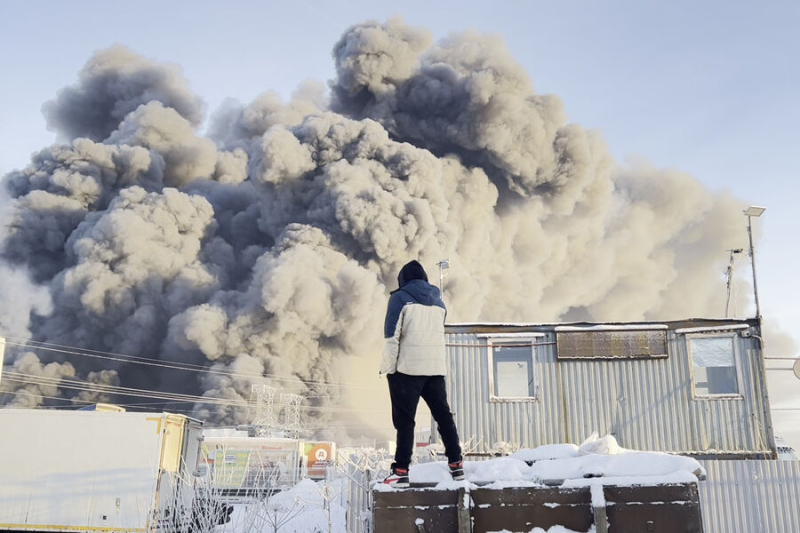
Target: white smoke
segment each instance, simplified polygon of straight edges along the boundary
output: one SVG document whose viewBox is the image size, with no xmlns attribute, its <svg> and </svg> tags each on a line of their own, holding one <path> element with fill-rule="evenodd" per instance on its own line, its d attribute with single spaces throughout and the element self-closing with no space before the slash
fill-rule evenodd
<svg viewBox="0 0 800 533">
<path fill-rule="evenodd" d="M 286 390 L 307 395 L 312 411 L 346 402 L 353 359 L 365 374 L 376 372 L 385 303 L 401 265 L 418 258 L 433 276 L 436 261 L 448 256 L 452 266 L 445 291 L 449 320 L 644 320 L 720 314 L 726 296 L 721 275 L 727 250 L 741 244 L 740 203 L 726 194 L 710 192 L 690 176 L 641 163 L 619 164 L 612 159 L 600 134 L 568 122 L 559 98 L 535 93 L 528 75 L 509 55 L 500 39 L 468 33 L 433 44 L 429 34 L 393 19 L 384 24 L 370 22 L 349 28 L 333 50 L 338 77 L 330 82 L 330 102 L 319 84 L 305 84 L 287 104 L 268 91 L 247 105 L 228 102 L 214 114 L 208 139 L 198 134 L 202 106 L 176 68 L 155 64 L 119 46 L 95 54 L 77 82 L 44 107 L 50 123 L 66 142 L 36 153 L 30 165 L 4 178 L 14 200 L 2 256 L 13 268 L 24 268 L 50 292 L 54 305 L 50 313 L 37 306 L 29 331 L 35 340 L 209 367 L 216 372 L 187 379 L 186 373 L 116 362 L 100 377 L 96 361 L 52 358 L 44 364 L 63 364 L 63 373 L 107 383 L 247 401 L 251 383 L 272 381 Z M 245 421 L 245 409 L 198 404 L 198 415 L 231 422 Z M 11 354 L 12 366 L 24 356 Z"/>
</svg>

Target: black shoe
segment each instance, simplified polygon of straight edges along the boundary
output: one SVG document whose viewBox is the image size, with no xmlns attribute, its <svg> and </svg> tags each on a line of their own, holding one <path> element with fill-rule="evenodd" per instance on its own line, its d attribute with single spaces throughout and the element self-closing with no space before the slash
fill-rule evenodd
<svg viewBox="0 0 800 533">
<path fill-rule="evenodd" d="M 386 484 L 396 488 L 408 488 L 410 484 L 408 473 L 408 469 L 403 469 L 395 467 L 392 467 L 390 475 L 383 480 L 383 484 Z"/>
<path fill-rule="evenodd" d="M 448 465 L 452 478 L 457 481 L 465 479 L 465 475 L 463 467 L 463 459 L 453 463 L 448 463 Z"/>
</svg>

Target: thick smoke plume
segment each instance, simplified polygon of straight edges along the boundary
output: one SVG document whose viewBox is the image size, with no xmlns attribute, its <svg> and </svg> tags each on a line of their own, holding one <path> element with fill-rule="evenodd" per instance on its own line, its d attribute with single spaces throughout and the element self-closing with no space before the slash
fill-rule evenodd
<svg viewBox="0 0 800 533">
<path fill-rule="evenodd" d="M 452 265 L 445 289 L 450 321 L 644 320 L 722 314 L 725 292 L 721 276 L 726 250 L 742 243 L 740 202 L 723 193 L 711 193 L 691 176 L 638 163 L 623 166 L 613 161 L 600 134 L 569 122 L 557 96 L 536 94 L 528 74 L 511 58 L 500 39 L 466 32 L 434 44 L 430 35 L 394 19 L 383 24 L 370 22 L 349 28 L 332 50 L 337 73 L 328 88 L 308 83 L 287 103 L 268 91 L 247 105 L 229 102 L 213 115 L 207 138 L 198 133 L 203 107 L 177 68 L 152 62 L 119 45 L 94 54 L 74 84 L 44 106 L 45 116 L 64 142 L 39 151 L 28 166 L 4 177 L 12 201 L 2 251 L 7 268 L 23 269 L 51 295 L 52 308 L 37 303 L 25 334 L 37 341 L 148 358 L 156 362 L 200 364 L 213 372 L 201 373 L 40 352 L 10 351 L 10 367 L 50 376 L 76 376 L 89 382 L 241 400 L 250 398 L 250 384 L 266 382 L 308 396 L 307 413 L 319 423 L 363 390 L 341 386 L 358 381 L 353 366 L 374 377 L 381 348 L 383 310 L 401 265 L 417 258 L 435 275 L 435 262 L 448 257 Z M 6 383 L 11 402 L 48 402 L 35 395 L 73 397 L 77 392 Z M 195 414 L 228 423 L 246 421 L 246 409 L 197 403 Z"/>
</svg>

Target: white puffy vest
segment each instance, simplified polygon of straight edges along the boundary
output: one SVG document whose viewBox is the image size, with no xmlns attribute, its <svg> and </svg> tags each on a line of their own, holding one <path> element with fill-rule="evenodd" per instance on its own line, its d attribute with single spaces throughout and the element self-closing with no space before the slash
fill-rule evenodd
<svg viewBox="0 0 800 533">
<path fill-rule="evenodd" d="M 385 338 L 385 348 L 380 370 L 381 374 L 398 372 L 411 375 L 446 375 L 444 325 L 446 311 L 442 307 L 413 303 L 408 303 L 403 307 L 393 337 Z"/>
</svg>

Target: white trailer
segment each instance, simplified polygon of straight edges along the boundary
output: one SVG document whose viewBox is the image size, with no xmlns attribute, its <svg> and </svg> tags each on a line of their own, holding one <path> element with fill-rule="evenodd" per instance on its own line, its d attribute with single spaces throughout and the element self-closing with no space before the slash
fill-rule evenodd
<svg viewBox="0 0 800 533">
<path fill-rule="evenodd" d="M 135 532 L 139 533 L 187 531 L 191 524 L 194 487 L 202 438 L 202 422 L 180 415 L 164 413 L 148 413 L 27 409 L 0 409 L 0 531 L 37 531 L 81 533 Z"/>
</svg>

